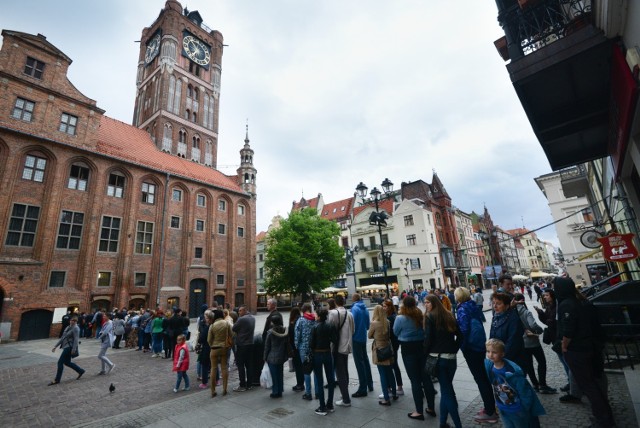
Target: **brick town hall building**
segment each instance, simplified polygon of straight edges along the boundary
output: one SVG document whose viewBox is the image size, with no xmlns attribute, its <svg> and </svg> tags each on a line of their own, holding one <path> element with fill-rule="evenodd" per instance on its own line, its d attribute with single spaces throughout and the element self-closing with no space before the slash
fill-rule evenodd
<svg viewBox="0 0 640 428">
<path fill-rule="evenodd" d="M 226 175 L 217 170 L 219 100 L 223 38 L 220 32 L 207 28 L 197 11 L 188 12 L 176 1 L 168 0 L 154 23 L 142 32 L 137 80 L 137 93 L 132 126 L 105 116 L 95 101 L 81 94 L 66 78 L 71 59 L 42 36 L 4 30 L 0 61 L 0 324 L 4 337 L 21 340 L 47 337 L 57 333 L 60 324 L 52 322 L 54 316 L 71 308 L 86 312 L 96 308 L 180 307 L 196 317 L 203 303 L 228 302 L 234 306 L 245 303 L 255 310 L 255 262 L 256 174 L 248 134 L 241 149 L 237 175 Z"/>
</svg>

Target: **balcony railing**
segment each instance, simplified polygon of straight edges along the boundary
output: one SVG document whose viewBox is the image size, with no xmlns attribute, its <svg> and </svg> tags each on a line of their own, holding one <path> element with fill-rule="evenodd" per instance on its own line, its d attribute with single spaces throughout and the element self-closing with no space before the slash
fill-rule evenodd
<svg viewBox="0 0 640 428">
<path fill-rule="evenodd" d="M 592 0 L 519 0 L 514 4 L 499 12 L 498 19 L 505 32 L 508 55 L 507 59 L 515 60 L 538 50 L 566 36 L 576 29 L 592 21 Z"/>
</svg>

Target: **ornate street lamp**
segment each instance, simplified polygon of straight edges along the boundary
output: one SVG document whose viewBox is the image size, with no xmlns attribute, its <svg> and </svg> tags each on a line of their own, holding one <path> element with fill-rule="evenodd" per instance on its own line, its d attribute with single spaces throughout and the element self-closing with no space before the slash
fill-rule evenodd
<svg viewBox="0 0 640 428">
<path fill-rule="evenodd" d="M 392 196 L 393 183 L 387 178 L 381 183 L 384 194 L 374 186 L 370 193 L 371 197 L 369 198 L 375 203 L 375 212 L 372 213 L 369 218 L 369 224 L 373 226 L 377 226 L 380 242 L 380 253 L 382 257 L 384 281 L 386 289 L 387 298 L 390 297 L 387 273 L 387 263 L 391 256 L 391 253 L 385 253 L 382 232 L 382 227 L 388 226 L 386 221 L 389 217 L 385 211 L 379 212 L 379 202 Z M 368 187 L 361 181 L 356 188 L 357 195 L 364 201 L 367 195 Z"/>
</svg>

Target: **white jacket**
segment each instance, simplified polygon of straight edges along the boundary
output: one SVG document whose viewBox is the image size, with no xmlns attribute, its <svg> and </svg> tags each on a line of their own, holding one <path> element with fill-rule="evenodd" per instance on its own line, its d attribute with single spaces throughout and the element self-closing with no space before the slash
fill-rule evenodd
<svg viewBox="0 0 640 428">
<path fill-rule="evenodd" d="M 352 336 L 355 330 L 355 326 L 352 314 L 343 307 L 337 307 L 337 308 L 329 311 L 328 322 L 336 327 L 339 338 L 337 351 L 341 354 L 350 354 L 352 351 Z"/>
</svg>

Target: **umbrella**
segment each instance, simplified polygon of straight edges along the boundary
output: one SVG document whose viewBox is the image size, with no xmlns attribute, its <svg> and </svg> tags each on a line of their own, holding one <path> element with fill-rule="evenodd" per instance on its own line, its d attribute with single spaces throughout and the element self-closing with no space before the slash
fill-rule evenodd
<svg viewBox="0 0 640 428">
<path fill-rule="evenodd" d="M 529 279 L 528 277 L 523 275 L 517 274 L 512 276 L 512 279 L 515 280 L 519 281 L 520 280 L 525 280 Z"/>
</svg>

